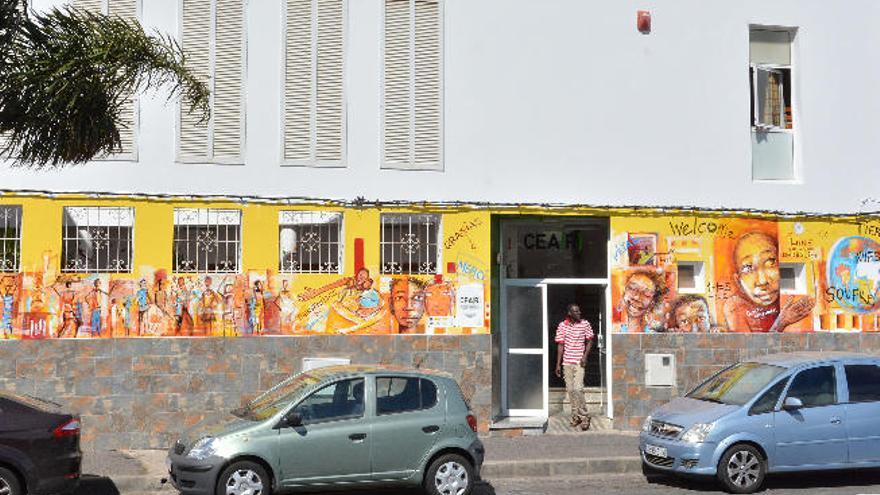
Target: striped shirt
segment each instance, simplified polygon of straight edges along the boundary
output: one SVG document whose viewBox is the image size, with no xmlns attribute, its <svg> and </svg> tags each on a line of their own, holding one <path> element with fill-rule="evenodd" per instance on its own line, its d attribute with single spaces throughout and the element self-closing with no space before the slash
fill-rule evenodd
<svg viewBox="0 0 880 495">
<path fill-rule="evenodd" d="M 567 318 L 558 324 L 555 339 L 556 343 L 564 344 L 564 348 L 562 364 L 564 365 L 579 364 L 584 355 L 585 347 L 585 342 L 593 339 L 594 335 L 593 331 L 589 322 L 584 319 L 577 323 L 573 323 Z"/>
</svg>

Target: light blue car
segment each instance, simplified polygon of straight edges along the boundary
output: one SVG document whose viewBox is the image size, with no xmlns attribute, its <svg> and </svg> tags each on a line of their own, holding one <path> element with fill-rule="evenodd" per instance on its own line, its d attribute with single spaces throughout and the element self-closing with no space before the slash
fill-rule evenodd
<svg viewBox="0 0 880 495">
<path fill-rule="evenodd" d="M 683 398 L 678 398 L 655 410 L 645 421 L 640 436 L 640 448 L 645 474 L 664 472 L 669 474 L 715 476 L 730 493 L 752 493 L 760 488 L 767 473 L 880 467 L 880 357 L 853 353 L 805 353 L 769 355 L 733 365 L 706 380 Z"/>
</svg>

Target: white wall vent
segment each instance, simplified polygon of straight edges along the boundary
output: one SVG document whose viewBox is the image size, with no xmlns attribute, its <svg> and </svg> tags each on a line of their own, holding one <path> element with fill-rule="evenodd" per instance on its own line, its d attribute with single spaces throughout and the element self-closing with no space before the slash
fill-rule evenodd
<svg viewBox="0 0 880 495">
<path fill-rule="evenodd" d="M 671 387 L 675 385 L 675 356 L 672 354 L 645 354 L 645 384 L 649 387 Z"/>
<path fill-rule="evenodd" d="M 350 359 L 344 358 L 311 357 L 307 357 L 302 359 L 302 368 L 303 372 L 322 367 L 341 365 L 350 365 Z"/>
</svg>

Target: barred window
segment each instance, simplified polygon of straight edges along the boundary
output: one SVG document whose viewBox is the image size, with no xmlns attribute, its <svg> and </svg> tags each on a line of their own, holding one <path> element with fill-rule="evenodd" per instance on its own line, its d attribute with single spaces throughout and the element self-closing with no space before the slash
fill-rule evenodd
<svg viewBox="0 0 880 495">
<path fill-rule="evenodd" d="M 280 271 L 286 273 L 341 273 L 343 255 L 342 214 L 337 212 L 280 211 L 279 216 Z"/>
<path fill-rule="evenodd" d="M 238 272 L 241 255 L 241 210 L 176 208 L 174 212 L 173 264 L 175 272 L 212 273 Z"/>
<path fill-rule="evenodd" d="M 117 273 L 127 272 L 131 270 L 134 209 L 127 207 L 63 207 L 62 256 L 62 272 L 90 273 L 94 272 Z"/>
<path fill-rule="evenodd" d="M 438 272 L 440 254 L 438 241 L 440 234 L 440 216 L 428 214 L 381 214 L 381 238 L 382 274 L 434 274 Z"/>
<path fill-rule="evenodd" d="M 0 272 L 18 272 L 20 264 L 21 234 L 21 220 L 22 210 L 21 206 L 0 206 Z"/>
</svg>

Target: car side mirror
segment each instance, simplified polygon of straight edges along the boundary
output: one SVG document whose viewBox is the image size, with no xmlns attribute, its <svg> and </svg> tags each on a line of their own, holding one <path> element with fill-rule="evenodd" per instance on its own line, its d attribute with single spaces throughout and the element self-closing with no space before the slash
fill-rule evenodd
<svg viewBox="0 0 880 495">
<path fill-rule="evenodd" d="M 283 417 L 279 422 L 276 428 L 281 429 L 279 428 L 297 427 L 302 425 L 302 416 L 298 413 L 291 411 Z"/>
<path fill-rule="evenodd" d="M 787 397 L 784 401 L 782 408 L 787 411 L 792 411 L 797 410 L 804 407 L 803 402 L 799 398 L 793 397 Z"/>
</svg>

